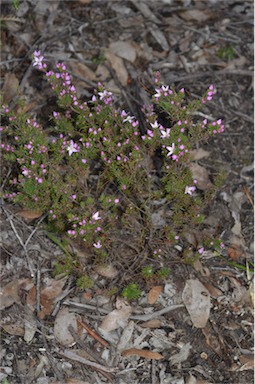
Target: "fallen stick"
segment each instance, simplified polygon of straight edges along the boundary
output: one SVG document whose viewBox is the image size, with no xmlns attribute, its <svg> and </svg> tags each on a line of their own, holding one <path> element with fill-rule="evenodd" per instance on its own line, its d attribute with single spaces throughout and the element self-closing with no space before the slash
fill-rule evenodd
<svg viewBox="0 0 255 384">
<path fill-rule="evenodd" d="M 58 352 L 60 355 L 67 358 L 81 363 L 95 368 L 106 372 L 113 373 L 118 371 L 120 369 L 116 368 L 106 367 L 100 364 L 93 362 L 82 357 L 78 355 L 73 352 L 66 349 L 64 352 Z"/>
</svg>

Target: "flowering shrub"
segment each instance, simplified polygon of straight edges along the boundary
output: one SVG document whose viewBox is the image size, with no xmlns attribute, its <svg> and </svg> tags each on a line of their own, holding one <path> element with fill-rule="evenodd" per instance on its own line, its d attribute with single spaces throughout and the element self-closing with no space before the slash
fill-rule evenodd
<svg viewBox="0 0 255 384">
<path fill-rule="evenodd" d="M 152 98 L 152 104 L 142 108 L 147 125 L 147 132 L 143 133 L 139 126 L 139 121 L 124 110 L 114 108 L 113 95 L 100 84 L 89 102 L 83 102 L 79 100 L 74 86 L 64 64 L 58 62 L 55 71 L 49 70 L 40 51 L 34 52 L 33 65 L 44 73 L 57 97 L 58 108 L 53 113 L 47 126 L 43 126 L 33 117 L 18 113 L 6 106 L 2 107 L 3 118 L 1 127 L 3 138 L 1 146 L 6 164 L 12 164 L 11 172 L 5 175 L 5 189 L 3 197 L 29 209 L 47 213 L 47 225 L 55 231 L 64 232 L 91 250 L 96 255 L 104 257 L 110 254 L 117 227 L 122 234 L 127 233 L 133 225 L 140 228 L 139 242 L 143 246 L 146 242 L 151 248 L 151 254 L 160 258 L 160 253 L 152 247 L 159 235 L 177 241 L 184 227 L 201 221 L 203 216 L 199 213 L 207 198 L 196 190 L 196 183 L 188 166 L 190 159 L 190 151 L 198 143 L 225 131 L 221 119 L 209 123 L 206 118 L 199 122 L 195 113 L 205 104 L 211 101 L 216 92 L 212 84 L 201 100 L 187 102 L 183 88 L 178 91 L 160 83 L 159 74 L 155 75 L 155 92 Z M 152 215 L 160 206 L 170 207 L 171 215 L 168 223 L 159 229 L 152 222 Z M 162 125 L 155 109 L 164 113 L 167 122 L 166 126 Z"/>
</svg>

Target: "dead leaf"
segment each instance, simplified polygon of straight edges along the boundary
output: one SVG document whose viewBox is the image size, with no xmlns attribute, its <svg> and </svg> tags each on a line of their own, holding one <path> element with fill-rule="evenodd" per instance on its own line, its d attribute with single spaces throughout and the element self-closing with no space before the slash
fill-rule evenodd
<svg viewBox="0 0 255 384">
<path fill-rule="evenodd" d="M 193 264 L 193 268 L 197 271 L 203 276 L 207 276 L 208 277 L 210 276 L 210 272 L 208 268 L 203 266 L 200 260 L 198 259 L 196 260 L 195 260 Z"/>
<path fill-rule="evenodd" d="M 106 49 L 105 52 L 105 56 L 106 58 L 109 62 L 116 73 L 117 76 L 120 82 L 123 86 L 126 86 L 128 81 L 128 73 L 126 69 L 124 64 L 123 59 L 115 55 L 108 49 Z"/>
<path fill-rule="evenodd" d="M 254 354 L 250 354 L 252 355 L 241 355 L 239 359 L 242 365 L 243 366 L 238 369 L 240 372 L 246 370 L 253 370 L 254 368 Z"/>
<path fill-rule="evenodd" d="M 46 315 L 50 315 L 55 305 L 55 300 L 57 296 L 61 293 L 66 281 L 67 277 L 64 277 L 64 278 L 60 280 L 50 279 L 48 283 L 47 287 L 41 290 L 40 297 L 41 310 L 38 314 L 38 315 L 42 320 Z"/>
<path fill-rule="evenodd" d="M 41 215 L 42 217 L 42 212 L 38 210 L 33 210 L 23 209 L 19 211 L 18 210 L 17 214 L 25 219 L 28 219 L 26 220 L 31 221 L 40 217 Z"/>
<path fill-rule="evenodd" d="M 132 312 L 132 308 L 128 303 L 123 300 L 120 300 L 116 302 L 116 307 L 118 308 L 114 310 L 107 315 L 103 320 L 100 326 L 100 328 L 104 331 L 110 332 L 120 327 L 123 327 L 128 320 Z"/>
<path fill-rule="evenodd" d="M 197 181 L 196 187 L 201 190 L 206 190 L 213 186 L 212 185 L 211 181 L 209 179 L 208 171 L 203 167 L 196 163 L 193 163 L 189 165 L 193 178 L 194 179 L 198 180 Z"/>
<path fill-rule="evenodd" d="M 210 296 L 208 291 L 200 281 L 196 279 L 187 280 L 184 289 L 182 293 L 182 299 L 186 307 L 186 308 L 190 315 L 193 325 L 197 328 L 204 328 L 208 320 L 210 313 Z"/>
<path fill-rule="evenodd" d="M 239 56 L 241 57 L 232 60 L 225 66 L 225 70 L 229 71 L 242 68 L 247 62 L 247 59 L 243 56 Z"/>
<path fill-rule="evenodd" d="M 117 56 L 127 60 L 133 63 L 136 59 L 136 51 L 132 43 L 131 43 L 127 41 L 115 41 L 117 42 L 112 42 L 109 46 L 109 50 L 114 54 Z"/>
<path fill-rule="evenodd" d="M 19 82 L 14 73 L 8 72 L 5 75 L 3 88 L 2 89 L 3 98 L 3 102 L 7 104 L 11 102 L 13 98 L 17 95 L 18 88 L 19 86 Z"/>
<path fill-rule="evenodd" d="M 218 337 L 213 330 L 212 327 L 207 325 L 206 327 L 202 329 L 203 334 L 204 334 L 207 345 L 219 356 L 222 357 L 223 351 L 223 347 L 225 346 L 221 343 L 221 339 L 219 335 Z"/>
<path fill-rule="evenodd" d="M 147 350 L 138 349 L 134 348 L 130 348 L 132 349 L 129 349 L 122 351 L 121 355 L 126 357 L 130 356 L 135 355 L 145 358 L 149 359 L 160 360 L 164 358 L 161 354 L 157 352 L 154 352 Z"/>
<path fill-rule="evenodd" d="M 80 62 L 76 62 L 73 61 L 69 62 L 68 67 L 70 67 L 71 70 L 74 75 L 78 76 L 83 79 L 86 79 L 90 81 L 95 81 L 96 79 L 95 72 L 90 69 L 89 67 L 84 64 Z"/>
<path fill-rule="evenodd" d="M 35 310 L 36 300 L 36 287 L 34 286 L 32 286 L 28 293 L 27 297 L 26 298 L 26 303 L 30 310 L 33 311 Z"/>
<path fill-rule="evenodd" d="M 9 307 L 13 304 L 16 303 L 20 303 L 19 290 L 19 286 L 21 282 L 20 280 L 16 279 L 15 279 L 0 289 L 0 308 L 1 310 Z"/>
<path fill-rule="evenodd" d="M 180 17 L 187 21 L 195 21 L 202 22 L 206 21 L 211 18 L 211 13 L 210 13 L 207 11 L 203 11 L 196 9 L 192 9 L 182 12 L 179 13 Z"/>
<path fill-rule="evenodd" d="M 77 332 L 77 319 L 75 314 L 74 313 L 70 313 L 68 308 L 66 307 L 60 310 L 57 315 L 55 320 L 54 327 L 54 335 L 57 341 L 61 344 L 65 346 L 70 346 L 74 343 L 74 339 L 73 337 L 68 329 L 68 328 L 71 324 L 75 332 Z"/>
<path fill-rule="evenodd" d="M 239 261 L 240 259 L 245 257 L 245 255 L 244 250 L 240 246 L 236 244 L 232 244 L 231 246 L 227 248 L 227 252 L 229 257 L 233 260 L 235 261 Z"/>
<path fill-rule="evenodd" d="M 217 288 L 213 285 L 209 283 L 204 283 L 204 285 L 209 292 L 211 297 L 215 298 L 219 298 L 218 297 L 223 295 L 223 292 L 219 289 Z"/>
<path fill-rule="evenodd" d="M 191 344 L 188 342 L 181 347 L 180 352 L 177 353 L 171 356 L 170 359 L 169 359 L 172 365 L 181 363 L 186 361 L 188 358 L 190 354 L 190 351 L 192 348 Z"/>
<path fill-rule="evenodd" d="M 199 149 L 189 151 L 190 157 L 192 161 L 197 161 L 203 158 L 209 157 L 210 156 L 210 152 L 205 150 L 202 148 L 197 148 Z"/>
<path fill-rule="evenodd" d="M 25 330 L 24 335 L 24 339 L 27 343 L 31 342 L 37 330 L 37 320 L 35 316 L 31 310 L 27 307 L 24 307 L 24 326 Z"/>
<path fill-rule="evenodd" d="M 159 295 L 162 291 L 163 290 L 162 286 L 156 286 L 152 287 L 148 294 L 148 303 L 150 304 L 154 304 L 157 300 L 159 296 Z"/>
<path fill-rule="evenodd" d="M 2 327 L 3 328 L 5 332 L 10 333 L 8 334 L 13 335 L 23 337 L 25 332 L 24 325 L 23 323 L 15 321 L 15 323 L 11 324 L 3 324 Z"/>
<path fill-rule="evenodd" d="M 95 270 L 99 275 L 104 277 L 113 279 L 114 278 L 117 276 L 118 272 L 113 266 L 109 264 L 110 265 L 99 265 L 95 267 Z"/>
</svg>

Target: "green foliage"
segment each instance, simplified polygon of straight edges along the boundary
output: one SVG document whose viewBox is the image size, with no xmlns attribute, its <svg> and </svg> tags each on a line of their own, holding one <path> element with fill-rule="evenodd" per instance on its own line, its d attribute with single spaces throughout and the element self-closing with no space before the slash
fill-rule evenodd
<svg viewBox="0 0 255 384">
<path fill-rule="evenodd" d="M 228 45 L 230 46 L 225 46 L 220 48 L 216 53 L 218 57 L 224 60 L 229 61 L 233 60 L 236 56 L 236 54 L 235 50 L 232 46 Z"/>
<path fill-rule="evenodd" d="M 166 279 L 169 275 L 170 273 L 170 269 L 166 267 L 163 267 L 159 269 L 156 274 L 158 278 L 164 280 L 162 279 Z"/>
<path fill-rule="evenodd" d="M 132 283 L 123 289 L 123 290 L 121 295 L 127 299 L 128 300 L 134 300 L 138 299 L 141 295 L 141 291 L 137 284 L 136 283 Z"/>
<path fill-rule="evenodd" d="M 56 275 L 64 274 L 65 276 L 72 275 L 77 275 L 77 272 L 79 264 L 77 260 L 72 256 L 70 255 L 71 256 L 67 256 L 60 260 L 54 265 L 53 276 L 58 276 Z"/>
<path fill-rule="evenodd" d="M 80 287 L 78 288 L 85 290 L 83 289 L 88 289 L 93 287 L 94 283 L 94 282 L 90 277 L 86 275 L 82 275 L 82 276 L 78 278 L 76 283 L 77 287 Z"/>
<path fill-rule="evenodd" d="M 210 100 L 216 91 L 211 85 L 200 100 L 187 100 L 184 89 L 176 90 L 161 84 L 156 75 L 155 84 L 156 93 L 152 97 L 152 103 L 142 110 L 147 122 L 147 131 L 143 134 L 135 117 L 114 107 L 113 96 L 100 85 L 90 101 L 86 103 L 79 100 L 63 63 L 56 65 L 56 72 L 48 70 L 38 51 L 34 55 L 38 68 L 44 72 L 57 98 L 56 111 L 49 117 L 47 126 L 42 126 L 34 117 L 25 115 L 21 110 L 17 113 L 6 106 L 2 106 L 3 164 L 7 171 L 3 174 L 4 186 L 2 197 L 31 210 L 39 210 L 47 216 L 46 225 L 51 232 L 64 233 L 80 244 L 85 245 L 96 260 L 111 257 L 111 250 L 116 237 L 116 229 L 121 225 L 120 232 L 126 234 L 135 229 L 138 247 L 145 247 L 148 241 L 148 233 L 151 241 L 157 242 L 157 233 L 152 228 L 152 216 L 156 202 L 161 199 L 164 208 L 171 209 L 172 213 L 163 230 L 165 239 L 172 239 L 181 234 L 184 226 L 200 225 L 203 219 L 201 212 L 214 194 L 221 180 L 217 178 L 217 186 L 204 193 L 196 191 L 196 183 L 189 168 L 190 158 L 190 151 L 198 145 L 224 130 L 220 119 L 210 123 L 205 119 L 201 121 L 193 116 Z M 55 273 L 77 274 L 81 285 L 88 283 L 79 276 L 77 262 L 67 251 L 65 259 L 55 265 Z M 168 273 L 163 269 L 156 272 L 146 266 L 141 273 L 144 278 L 161 278 Z M 139 287 L 132 285 L 127 289 L 128 297 L 140 293 Z M 152 159 L 156 154 L 160 154 L 161 168 L 157 169 Z M 166 118 L 165 126 L 161 125 L 156 110 L 165 114 Z"/>
<path fill-rule="evenodd" d="M 146 279 L 149 279 L 153 277 L 155 272 L 152 266 L 147 266 L 143 268 L 141 272 L 142 277 Z"/>
<path fill-rule="evenodd" d="M 19 0 L 12 0 L 12 5 L 15 11 L 18 11 L 20 5 Z"/>
</svg>

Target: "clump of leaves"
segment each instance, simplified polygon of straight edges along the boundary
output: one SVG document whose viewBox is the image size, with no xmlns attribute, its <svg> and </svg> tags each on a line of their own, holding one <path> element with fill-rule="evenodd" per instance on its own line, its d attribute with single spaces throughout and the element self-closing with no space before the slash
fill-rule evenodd
<svg viewBox="0 0 255 384">
<path fill-rule="evenodd" d="M 218 57 L 224 60 L 229 61 L 233 60 L 236 56 L 236 54 L 235 50 L 232 46 L 228 45 L 230 46 L 225 46 L 220 48 L 216 53 Z"/>
<path fill-rule="evenodd" d="M 141 291 L 139 287 L 136 283 L 131 283 L 126 287 L 124 288 L 121 295 L 128 300 L 134 300 L 138 299 L 141 295 Z"/>
<path fill-rule="evenodd" d="M 77 287 L 80 287 L 78 288 L 85 290 L 83 289 L 88 289 L 93 287 L 94 283 L 94 281 L 87 275 L 82 275 L 82 276 L 78 278 L 76 283 Z"/>
</svg>

